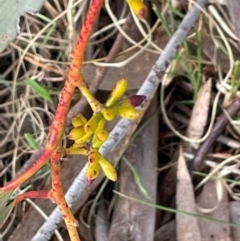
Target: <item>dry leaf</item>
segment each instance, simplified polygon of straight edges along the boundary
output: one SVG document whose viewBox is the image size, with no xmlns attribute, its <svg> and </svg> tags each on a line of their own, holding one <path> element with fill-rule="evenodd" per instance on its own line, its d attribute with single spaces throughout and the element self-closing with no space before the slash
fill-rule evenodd
<svg viewBox="0 0 240 241">
<path fill-rule="evenodd" d="M 240 224 L 240 202 L 238 201 L 231 201 L 233 202 L 229 202 L 230 221 L 234 223 Z M 240 228 L 231 227 L 232 240 L 235 241 L 239 241 L 240 239 Z"/>
<path fill-rule="evenodd" d="M 196 140 L 200 139 L 203 135 L 207 121 L 209 109 L 210 100 L 211 96 L 212 80 L 210 79 L 205 83 L 203 84 L 198 93 L 197 99 L 193 108 L 190 120 L 187 131 L 187 134 L 188 138 Z M 194 148 L 195 150 L 199 147 L 199 143 L 195 143 L 191 142 L 193 143 L 188 144 L 190 148 Z"/>
<path fill-rule="evenodd" d="M 177 185 L 177 191 L 176 195 L 177 209 L 195 214 L 196 214 L 195 200 L 191 177 L 190 176 L 186 164 L 183 154 L 182 148 L 180 146 L 178 164 L 177 176 L 178 180 Z M 195 217 L 179 214 L 176 215 L 177 235 L 177 241 L 201 241 L 201 235 L 199 227 L 198 219 Z"/>
<path fill-rule="evenodd" d="M 210 181 L 206 183 L 201 194 L 200 195 L 197 199 L 197 203 L 204 211 L 212 209 L 212 212 L 208 213 L 208 216 L 217 219 L 227 221 L 229 221 L 229 217 L 228 202 L 227 193 L 225 189 L 219 190 L 217 190 L 216 185 L 215 181 L 210 180 Z M 230 235 L 230 227 L 227 225 L 222 224 L 215 222 L 202 219 L 200 219 L 199 222 L 202 236 L 203 240 L 220 241 L 229 241 L 231 240 Z M 217 192 L 222 192 L 221 197 L 222 195 L 221 200 L 218 201 L 218 196 Z M 199 211 L 199 214 L 202 215 L 203 213 Z M 217 208 L 216 206 L 217 203 Z"/>
</svg>

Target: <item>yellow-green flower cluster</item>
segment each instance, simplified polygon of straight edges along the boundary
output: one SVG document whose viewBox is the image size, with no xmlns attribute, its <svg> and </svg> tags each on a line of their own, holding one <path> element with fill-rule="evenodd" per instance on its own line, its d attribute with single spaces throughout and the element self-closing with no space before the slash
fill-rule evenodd
<svg viewBox="0 0 240 241">
<path fill-rule="evenodd" d="M 65 154 L 79 154 L 88 156 L 88 168 L 86 176 L 86 180 L 88 185 L 89 185 L 98 177 L 101 167 L 106 176 L 112 181 L 116 181 L 117 177 L 117 173 L 113 165 L 109 162 L 99 153 L 99 149 L 103 143 L 107 140 L 109 134 L 105 127 L 106 121 L 110 121 L 114 119 L 116 115 L 132 120 L 139 118 L 141 114 L 135 107 L 140 105 L 145 100 L 145 96 L 137 95 L 121 100 L 119 100 L 123 95 L 127 89 L 128 83 L 126 79 L 120 79 L 116 84 L 111 94 L 106 103 L 99 111 L 94 113 L 92 117 L 88 121 L 81 113 L 72 119 L 73 128 L 67 137 L 75 142 L 72 147 L 65 149 Z"/>
</svg>

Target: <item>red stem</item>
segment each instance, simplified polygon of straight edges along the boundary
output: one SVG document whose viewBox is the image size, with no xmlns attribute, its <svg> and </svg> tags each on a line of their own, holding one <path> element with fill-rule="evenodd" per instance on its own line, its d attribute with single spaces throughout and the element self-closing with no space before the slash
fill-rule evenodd
<svg viewBox="0 0 240 241">
<path fill-rule="evenodd" d="M 35 164 L 31 166 L 28 170 L 21 175 L 14 179 L 8 183 L 3 187 L 2 186 L 1 190 L 5 190 L 5 191 L 9 190 L 13 190 L 20 186 L 20 185 L 28 179 L 42 167 L 50 157 L 52 152 L 52 151 L 45 148 L 44 152 L 42 154 L 39 159 L 35 162 Z"/>
<path fill-rule="evenodd" d="M 48 199 L 50 198 L 49 194 L 52 193 L 48 190 L 40 190 L 38 191 L 32 191 L 26 192 L 17 196 L 14 202 L 16 203 L 14 204 L 16 204 L 28 198 L 33 199 Z"/>
<path fill-rule="evenodd" d="M 72 241 L 80 241 L 76 227 L 78 226 L 78 222 L 77 221 L 74 217 L 65 199 L 62 184 L 60 173 L 61 173 L 61 165 L 59 160 L 60 160 L 62 154 L 62 150 L 60 149 L 54 152 L 51 159 L 51 164 L 52 172 L 51 170 L 52 176 L 52 186 L 51 197 L 54 199 L 58 206 L 62 214 L 63 218 L 65 222 L 70 236 Z"/>
</svg>

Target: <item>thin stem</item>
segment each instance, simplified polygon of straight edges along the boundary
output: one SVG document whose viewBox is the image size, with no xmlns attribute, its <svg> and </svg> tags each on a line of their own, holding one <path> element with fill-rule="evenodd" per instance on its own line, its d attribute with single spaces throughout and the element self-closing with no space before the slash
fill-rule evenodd
<svg viewBox="0 0 240 241">
<path fill-rule="evenodd" d="M 58 148 L 53 154 L 51 159 L 52 177 L 52 190 L 51 194 L 58 206 L 61 212 L 66 225 L 68 230 L 71 241 L 80 241 L 77 230 L 78 223 L 76 219 L 74 217 L 65 199 L 65 198 L 62 185 L 61 176 L 60 177 L 61 168 L 60 159 L 62 154 L 62 150 Z"/>
<path fill-rule="evenodd" d="M 102 106 L 102 105 L 93 95 L 86 86 L 85 84 L 80 87 L 79 88 L 82 94 L 86 99 L 89 104 L 94 112 L 97 112 L 101 110 Z"/>
<path fill-rule="evenodd" d="M 45 148 L 45 149 L 38 160 L 36 161 L 34 165 L 33 165 L 25 172 L 19 176 L 15 179 L 6 184 L 5 186 L 0 189 L 5 191 L 9 190 L 13 190 L 20 186 L 20 185 L 28 179 L 42 167 L 50 158 L 52 151 Z"/>
<path fill-rule="evenodd" d="M 33 199 L 49 199 L 50 197 L 49 193 L 51 192 L 48 190 L 40 190 L 38 191 L 32 191 L 26 192 L 17 196 L 14 202 L 16 203 L 14 204 L 16 204 L 28 198 Z"/>
</svg>

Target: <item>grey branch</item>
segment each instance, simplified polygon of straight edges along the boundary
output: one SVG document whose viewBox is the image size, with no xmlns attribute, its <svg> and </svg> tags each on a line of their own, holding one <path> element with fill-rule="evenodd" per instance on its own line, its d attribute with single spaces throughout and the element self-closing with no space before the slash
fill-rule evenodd
<svg viewBox="0 0 240 241">
<path fill-rule="evenodd" d="M 154 65 L 151 70 L 140 89 L 139 88 L 138 94 L 144 95 L 147 97 L 147 101 L 144 105 L 140 107 L 140 110 L 145 111 L 149 105 L 167 68 L 171 61 L 174 57 L 179 47 L 182 43 L 193 25 L 197 19 L 200 13 L 200 11 L 197 7 L 193 6 L 188 12 L 179 26 L 177 30 L 172 37 L 166 46 L 163 52 Z M 109 153 L 113 151 L 115 147 L 123 138 L 130 129 L 133 122 L 125 119 L 121 119 L 111 132 L 109 138 L 103 145 L 100 150 L 100 151 L 104 157 Z M 48 219 L 42 226 L 36 234 L 32 239 L 32 241 L 46 241 L 50 240 L 51 236 L 53 235 L 54 231 L 62 221 L 62 217 L 60 212 L 58 208 L 56 208 L 51 214 Z M 87 164 L 86 164 L 68 190 L 66 194 L 66 199 L 70 207 L 71 208 L 81 197 L 82 193 L 86 187 L 85 177 L 87 168 Z M 204 7 L 208 0 L 200 0 L 196 2 L 201 6 Z"/>
</svg>

